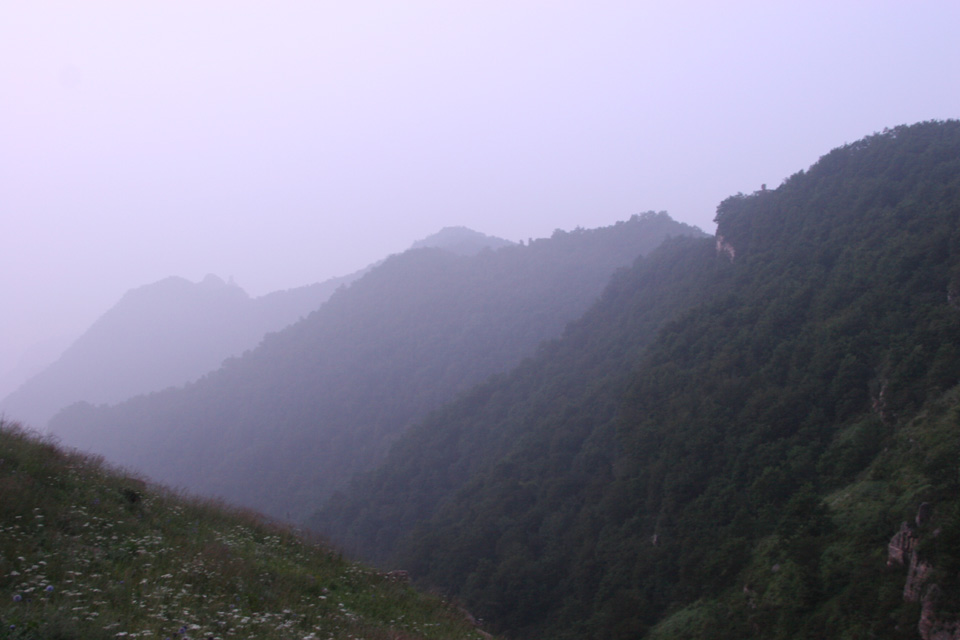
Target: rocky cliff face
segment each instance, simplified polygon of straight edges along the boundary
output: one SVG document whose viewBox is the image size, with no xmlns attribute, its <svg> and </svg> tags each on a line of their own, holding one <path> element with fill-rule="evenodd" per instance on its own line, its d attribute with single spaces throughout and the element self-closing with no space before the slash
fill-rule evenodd
<svg viewBox="0 0 960 640">
<path fill-rule="evenodd" d="M 717 254 L 725 256 L 732 262 L 735 260 L 736 255 L 736 251 L 732 244 L 729 243 L 723 236 L 718 233 L 716 236 L 716 246 Z"/>
<path fill-rule="evenodd" d="M 917 547 L 921 539 L 921 531 L 930 527 L 932 514 L 932 506 L 925 502 L 920 505 L 913 523 L 904 522 L 888 544 L 888 566 L 906 566 L 908 569 L 903 592 L 903 599 L 908 602 L 920 602 L 921 608 L 918 630 L 922 640 L 960 640 L 960 622 L 956 615 L 940 610 L 939 604 L 944 594 L 940 586 L 931 581 L 934 573 L 934 566 L 920 557 Z M 939 528 L 933 528 L 928 535 L 935 536 L 939 535 Z"/>
<path fill-rule="evenodd" d="M 888 545 L 888 566 L 898 565 L 902 566 L 909 563 L 911 554 L 917 542 L 917 537 L 914 533 L 913 527 L 907 522 L 903 522 L 900 529 L 893 537 Z"/>
</svg>

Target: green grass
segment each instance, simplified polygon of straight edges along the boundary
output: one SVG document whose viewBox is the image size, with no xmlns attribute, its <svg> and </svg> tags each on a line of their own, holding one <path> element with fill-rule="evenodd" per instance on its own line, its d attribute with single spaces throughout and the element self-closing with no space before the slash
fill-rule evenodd
<svg viewBox="0 0 960 640">
<path fill-rule="evenodd" d="M 243 638 L 409 640 L 485 638 L 457 607 L 436 597 L 419 593 L 407 584 L 348 561 L 321 542 L 256 514 L 206 500 L 186 497 L 107 467 L 100 459 L 60 448 L 12 423 L 0 423 L 0 639 L 137 638 Z"/>
</svg>

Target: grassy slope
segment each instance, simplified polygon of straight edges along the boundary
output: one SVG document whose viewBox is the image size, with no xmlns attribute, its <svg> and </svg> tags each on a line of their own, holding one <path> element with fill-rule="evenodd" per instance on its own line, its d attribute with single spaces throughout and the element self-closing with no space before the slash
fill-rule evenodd
<svg viewBox="0 0 960 640">
<path fill-rule="evenodd" d="M 436 598 L 420 594 L 406 584 L 346 561 L 327 547 L 253 513 L 183 497 L 107 468 L 99 459 L 63 450 L 13 424 L 0 423 L 0 638 L 271 638 L 462 639 L 484 637 L 457 608 Z"/>
</svg>

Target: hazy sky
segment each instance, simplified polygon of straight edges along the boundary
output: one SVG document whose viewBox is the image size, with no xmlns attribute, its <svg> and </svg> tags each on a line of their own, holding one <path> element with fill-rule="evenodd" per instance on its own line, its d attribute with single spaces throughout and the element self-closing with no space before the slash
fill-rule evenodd
<svg viewBox="0 0 960 640">
<path fill-rule="evenodd" d="M 960 2 L 851 2 L 501 1 L 172 1 L 0 1 L 0 364 L 46 336 L 80 331 L 129 289 L 175 274 L 195 281 L 212 272 L 236 281 L 254 296 L 351 272 L 445 226 L 462 225 L 513 240 L 550 235 L 554 229 L 607 225 L 643 210 L 661 210 L 712 233 L 715 207 L 724 196 L 778 183 L 831 149 L 892 125 L 960 116 Z"/>
</svg>

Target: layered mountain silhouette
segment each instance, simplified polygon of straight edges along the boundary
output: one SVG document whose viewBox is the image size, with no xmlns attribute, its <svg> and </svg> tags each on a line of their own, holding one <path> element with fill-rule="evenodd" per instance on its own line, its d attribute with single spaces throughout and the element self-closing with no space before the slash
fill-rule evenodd
<svg viewBox="0 0 960 640">
<path fill-rule="evenodd" d="M 0 402 L 0 412 L 40 428 L 59 410 L 78 401 L 96 404 L 115 404 L 131 397 L 189 383 L 218 368 L 223 361 L 256 346 L 265 334 L 282 329 L 318 308 L 340 287 L 349 285 L 372 267 L 316 284 L 273 292 L 253 299 L 238 286 L 210 274 L 198 284 L 175 276 L 130 291 L 52 363 L 31 376 Z M 462 227 L 450 227 L 412 244 L 414 248 L 435 247 L 466 256 L 513 243 Z"/>
<path fill-rule="evenodd" d="M 960 638 L 960 265 L 960 121 L 896 127 L 833 150 L 774 189 L 732 196 L 718 205 L 714 239 L 653 212 L 604 229 L 555 233 L 552 238 L 463 255 L 429 246 L 390 257 L 300 321 L 194 383 L 109 406 L 73 405 L 50 422 L 63 439 L 164 480 L 297 519 L 322 505 L 307 521 L 357 556 L 409 575 L 461 601 L 494 627 L 515 638 L 916 638 Z M 470 233 L 443 231 L 456 244 Z"/>
<path fill-rule="evenodd" d="M 179 277 L 171 277 L 130 291 L 112 308 L 105 313 L 53 363 L 24 383 L 0 403 L 0 409 L 9 417 L 40 428 L 60 409 L 81 400 L 94 404 L 115 403 L 137 395 L 184 384 L 218 367 L 226 358 L 240 354 L 256 345 L 266 333 L 281 329 L 317 308 L 337 289 L 356 278 L 358 274 L 307 286 L 273 293 L 253 299 L 239 287 L 210 274 L 198 284 Z"/>
<path fill-rule="evenodd" d="M 562 334 L 508 374 L 488 380 L 405 431 L 380 466 L 335 495 L 310 522 L 358 555 L 386 566 L 397 566 L 464 602 L 497 628 L 519 638 L 945 638 L 960 638 L 960 474 L 960 121 L 897 127 L 834 150 L 777 188 L 724 199 L 717 211 L 717 238 L 672 240 L 614 277 L 598 302 Z"/>
<path fill-rule="evenodd" d="M 381 459 L 392 440 L 409 425 L 481 380 L 515 366 L 544 340 L 556 336 L 595 301 L 612 274 L 673 235 L 703 236 L 699 230 L 673 221 L 664 213 L 647 213 L 606 228 L 556 233 L 550 238 L 478 252 L 477 235 L 462 229 L 447 230 L 425 242 L 433 247 L 414 249 L 386 259 L 298 323 L 266 337 L 258 347 L 181 389 L 169 389 L 107 407 L 77 404 L 52 419 L 49 428 L 67 444 L 91 450 L 164 482 L 223 497 L 282 517 L 299 518 L 315 510 L 330 492 L 343 485 L 357 471 L 369 469 Z M 457 250 L 440 249 L 452 239 Z"/>
</svg>

